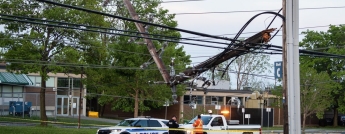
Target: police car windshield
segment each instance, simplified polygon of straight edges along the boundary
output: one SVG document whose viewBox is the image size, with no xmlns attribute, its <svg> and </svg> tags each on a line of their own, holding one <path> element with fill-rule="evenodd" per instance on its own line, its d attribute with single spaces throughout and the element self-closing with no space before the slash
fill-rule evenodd
<svg viewBox="0 0 345 134">
<path fill-rule="evenodd" d="M 124 120 L 120 122 L 117 126 L 133 126 L 134 124 L 137 120 Z"/>
<path fill-rule="evenodd" d="M 211 116 L 201 116 L 201 120 L 203 121 L 203 125 L 205 125 L 209 123 L 212 118 Z M 197 115 L 195 118 L 191 120 L 188 124 L 192 124 L 196 121 L 194 120 L 197 120 Z"/>
</svg>

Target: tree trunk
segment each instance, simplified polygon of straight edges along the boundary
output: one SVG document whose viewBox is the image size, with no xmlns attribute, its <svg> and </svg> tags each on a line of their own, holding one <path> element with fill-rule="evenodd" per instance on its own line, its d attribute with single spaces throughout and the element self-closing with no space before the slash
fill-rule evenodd
<svg viewBox="0 0 345 134">
<path fill-rule="evenodd" d="M 303 113 L 303 120 L 302 133 L 306 132 L 305 131 L 305 127 L 306 119 L 306 115 L 307 114 Z"/>
<path fill-rule="evenodd" d="M 47 125 L 47 121 L 48 121 L 46 113 L 46 109 L 45 96 L 46 86 L 46 82 L 44 78 L 42 76 L 41 80 L 41 84 L 40 97 L 40 108 L 41 124 L 39 125 L 46 127 Z M 42 72 L 40 73 L 45 73 L 46 71 L 46 67 L 44 66 L 42 66 L 41 70 Z"/>
<path fill-rule="evenodd" d="M 338 109 L 339 108 L 335 107 L 333 109 L 334 114 L 333 121 L 333 126 L 338 126 Z"/>
<path fill-rule="evenodd" d="M 138 99 L 139 95 L 139 90 L 135 90 L 135 100 L 134 113 L 134 118 L 138 117 L 139 105 L 139 97 Z"/>
</svg>

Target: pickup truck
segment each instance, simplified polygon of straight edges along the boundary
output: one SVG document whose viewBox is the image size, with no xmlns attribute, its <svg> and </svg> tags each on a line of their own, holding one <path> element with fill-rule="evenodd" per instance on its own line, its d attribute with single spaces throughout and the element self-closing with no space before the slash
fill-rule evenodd
<svg viewBox="0 0 345 134">
<path fill-rule="evenodd" d="M 203 126 L 204 134 L 261 134 L 261 125 L 239 125 L 239 123 L 234 124 L 229 121 L 228 123 L 223 115 L 216 115 L 210 114 L 208 115 L 201 115 L 201 119 L 203 122 Z M 188 123 L 180 126 L 179 129 L 185 129 L 183 130 L 185 134 L 192 134 L 193 128 L 193 124 L 197 117 L 196 117 L 193 119 Z"/>
</svg>

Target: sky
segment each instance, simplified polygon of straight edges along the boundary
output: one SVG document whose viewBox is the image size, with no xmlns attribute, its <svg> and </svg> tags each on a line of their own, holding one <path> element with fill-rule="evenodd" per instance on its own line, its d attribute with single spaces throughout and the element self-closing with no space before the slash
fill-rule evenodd
<svg viewBox="0 0 345 134">
<path fill-rule="evenodd" d="M 169 10 L 169 13 L 177 13 L 175 19 L 178 23 L 178 28 L 214 35 L 233 34 L 225 36 L 233 39 L 233 37 L 251 17 L 265 10 L 274 10 L 278 11 L 282 6 L 282 0 L 236 0 L 206 0 L 183 2 L 175 2 L 163 3 L 167 1 L 181 1 L 179 0 L 163 0 L 161 7 Z M 345 24 L 345 17 L 341 14 L 345 13 L 345 0 L 300 0 L 299 4 L 300 8 L 299 17 L 299 22 L 300 32 L 307 30 L 305 27 L 316 27 L 308 30 L 322 31 L 326 31 L 330 24 L 336 25 L 341 24 Z M 254 33 L 244 34 L 250 32 L 258 32 L 264 30 L 273 18 L 273 15 L 267 14 L 258 17 L 252 21 L 248 27 L 243 32 L 242 37 L 249 37 L 255 34 Z M 186 53 L 192 57 L 205 56 L 211 57 L 223 51 L 220 49 L 180 44 L 184 46 Z M 262 10 L 255 12 L 242 12 L 230 13 L 208 14 L 178 14 L 182 13 L 219 12 L 232 11 L 253 11 L 256 10 Z M 281 33 L 280 31 L 277 36 L 269 43 L 274 45 L 281 46 L 282 42 Z M 276 61 L 281 61 L 282 57 L 281 55 L 273 55 L 269 57 L 272 65 Z M 192 65 L 195 65 L 209 58 L 204 57 L 202 58 L 192 58 Z M 279 28 L 282 22 L 278 17 L 273 23 L 271 27 L 274 28 Z M 222 47 L 226 45 L 220 45 L 207 43 L 193 42 L 194 43 L 199 43 L 205 45 L 210 45 Z M 181 32 L 182 37 L 197 37 L 194 35 L 186 34 Z M 234 76 L 232 76 L 231 88 L 235 90 Z M 272 74 L 264 74 L 267 75 L 274 76 L 273 72 L 274 68 L 272 66 L 271 70 Z M 300 35 L 299 41 L 303 39 L 303 35 Z M 326 8 L 328 7 L 343 7 L 341 8 Z M 274 80 L 267 79 L 273 84 Z M 225 42 L 221 40 L 211 40 L 214 41 Z M 0 30 L 3 31 L 3 26 L 0 26 Z M 309 9 L 311 8 L 320 8 L 318 9 Z M 196 38 L 199 39 L 207 39 L 205 38 Z M 188 43 L 192 41 L 184 41 Z M 317 27 L 318 26 L 324 26 L 322 27 Z"/>
<path fill-rule="evenodd" d="M 251 17 L 261 12 L 241 12 L 233 13 L 211 14 L 184 14 L 176 15 L 175 19 L 178 23 L 178 28 L 205 33 L 213 35 L 236 34 Z M 282 6 L 282 0 L 242 0 L 238 1 L 232 0 L 205 0 L 201 1 L 178 2 L 172 3 L 162 3 L 162 8 L 169 10 L 169 13 L 185 13 L 208 12 L 241 11 L 266 10 L 276 10 L 276 13 Z M 325 26 L 324 27 L 310 28 L 308 30 L 323 31 L 327 31 L 328 27 L 330 24 L 334 25 L 345 24 L 345 18 L 340 14 L 345 13 L 345 0 L 300 0 L 299 5 L 300 10 L 299 13 L 299 27 L 303 29 L 300 29 L 299 32 L 306 31 L 305 27 Z M 219 49 L 203 47 L 182 44 L 186 53 L 192 57 L 199 56 L 213 56 L 222 51 Z M 251 32 L 258 32 L 265 29 L 273 18 L 273 15 L 268 14 L 257 17 L 242 33 Z M 271 40 L 270 44 L 281 46 L 282 42 L 282 36 L 277 36 Z M 282 57 L 281 55 L 273 55 L 269 57 L 272 65 L 276 61 L 281 61 Z M 204 61 L 209 58 L 205 57 L 203 58 L 191 58 L 192 62 L 195 66 L 200 62 Z M 281 19 L 276 18 L 271 27 L 274 28 L 279 28 L 282 23 Z M 181 32 L 182 37 L 194 37 L 196 36 Z M 250 34 L 242 34 L 241 37 L 249 37 L 255 34 L 252 33 Z M 219 46 L 224 47 L 224 45 L 220 45 L 207 43 L 202 43 L 200 44 Z M 235 88 L 234 82 L 231 82 L 231 89 Z M 272 73 L 266 75 L 274 76 L 273 72 L 274 68 L 271 68 Z M 300 42 L 304 36 L 300 34 L 299 38 Z M 324 7 L 344 7 L 342 8 L 323 8 Z M 234 35 L 229 35 L 224 37 L 233 38 Z M 321 8 L 323 9 L 309 9 L 311 8 Z M 277 35 L 281 35 L 280 31 Z M 273 80 L 269 80 L 273 84 Z M 165 1 L 172 1 L 170 0 L 162 0 Z M 212 40 L 215 41 L 222 41 L 220 40 Z M 199 39 L 205 39 L 204 37 Z"/>
</svg>

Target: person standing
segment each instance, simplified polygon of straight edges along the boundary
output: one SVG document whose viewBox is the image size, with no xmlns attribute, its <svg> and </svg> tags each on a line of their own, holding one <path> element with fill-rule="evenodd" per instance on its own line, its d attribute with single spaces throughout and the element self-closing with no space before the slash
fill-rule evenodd
<svg viewBox="0 0 345 134">
<path fill-rule="evenodd" d="M 170 130 L 171 129 L 175 129 L 179 127 L 179 125 L 176 120 L 176 116 L 172 116 L 172 120 L 171 118 L 168 123 L 166 125 L 169 127 L 169 134 L 177 134 L 178 131 L 176 130 Z"/>
<path fill-rule="evenodd" d="M 196 122 L 193 123 L 194 130 L 194 134 L 203 134 L 203 121 L 201 119 L 201 115 L 198 115 L 198 119 L 194 121 Z"/>
</svg>

